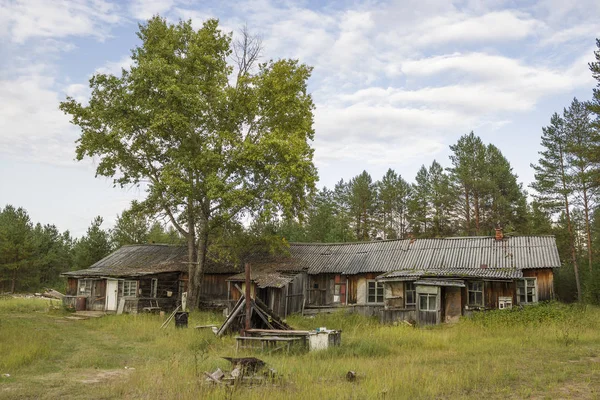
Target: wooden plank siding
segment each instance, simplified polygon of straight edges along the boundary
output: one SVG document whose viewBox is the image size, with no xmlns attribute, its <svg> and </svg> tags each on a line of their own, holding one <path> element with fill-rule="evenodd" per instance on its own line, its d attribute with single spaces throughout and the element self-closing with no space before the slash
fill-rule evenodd
<svg viewBox="0 0 600 400">
<path fill-rule="evenodd" d="M 484 281 L 484 289 L 485 309 L 498 309 L 498 297 L 511 297 L 513 300 L 513 305 L 516 304 L 516 283 L 513 281 L 508 281 L 504 282 L 500 281 Z"/>
<path fill-rule="evenodd" d="M 523 277 L 537 277 L 537 291 L 538 301 L 546 301 L 554 299 L 553 272 L 551 268 L 545 269 L 529 269 L 523 270 Z M 516 298 L 515 303 L 516 305 Z"/>
<path fill-rule="evenodd" d="M 201 301 L 207 302 L 214 301 L 224 301 L 228 300 L 228 286 L 227 279 L 233 275 L 229 274 L 204 274 L 203 280 L 201 285 L 200 290 L 199 296 Z"/>
<path fill-rule="evenodd" d="M 68 278 L 67 281 L 67 287 L 66 292 L 65 294 L 69 296 L 76 296 L 77 294 L 78 279 L 76 278 Z"/>
</svg>

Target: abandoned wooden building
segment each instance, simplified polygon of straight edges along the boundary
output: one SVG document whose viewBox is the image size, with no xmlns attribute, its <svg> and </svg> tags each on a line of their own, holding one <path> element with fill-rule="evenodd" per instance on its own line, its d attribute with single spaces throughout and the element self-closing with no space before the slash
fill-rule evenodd
<svg viewBox="0 0 600 400">
<path fill-rule="evenodd" d="M 553 269 L 561 266 L 554 236 L 503 236 L 501 231 L 494 237 L 473 237 L 391 240 L 349 243 L 324 244 L 292 243 L 288 256 L 270 257 L 252 261 L 251 292 L 278 314 L 284 317 L 295 312 L 314 313 L 344 308 L 349 311 L 380 317 L 382 322 L 406 320 L 427 324 L 455 321 L 461 316 L 477 311 L 531 304 L 554 298 Z M 68 291 L 64 301 L 80 309 L 114 311 L 122 307 L 124 312 L 136 312 L 148 307 L 173 308 L 187 286 L 187 250 L 185 246 L 151 245 L 133 245 L 123 247 L 86 269 L 62 274 L 68 278 Z M 241 265 L 219 265 L 208 262 L 201 290 L 201 300 L 204 305 L 231 307 L 244 289 L 245 276 Z"/>
<path fill-rule="evenodd" d="M 265 263 L 258 262 L 252 263 L 251 280 L 251 291 L 252 297 L 257 297 L 272 310 L 281 317 L 285 318 L 289 314 L 302 312 L 304 304 L 307 276 L 306 271 L 287 262 L 284 261 L 279 263 Z M 230 298 L 234 303 L 242 296 L 245 290 L 245 273 L 240 273 L 227 279 L 230 284 Z"/>
<path fill-rule="evenodd" d="M 473 237 L 394 240 L 337 244 L 296 244 L 291 246 L 292 257 L 308 271 L 308 279 L 306 312 L 334 307 L 347 307 L 363 314 L 380 316 L 382 321 L 411 320 L 423 325 L 455 321 L 461 316 L 480 310 L 509 308 L 516 304 L 523 305 L 553 299 L 553 268 L 561 267 L 554 236 L 503 236 L 500 231 L 495 237 Z"/>
<path fill-rule="evenodd" d="M 188 274 L 188 260 L 187 247 L 161 244 L 144 244 L 123 246 L 86 269 L 67 272 L 62 274 L 68 280 L 66 296 L 63 301 L 66 305 L 79 310 L 90 310 L 114 312 L 118 311 L 134 313 L 147 309 L 173 310 L 181 299 L 181 294 L 187 290 Z M 228 304 L 228 285 L 226 278 L 241 271 L 232 265 L 207 263 L 203 282 L 200 292 L 200 301 L 224 306 Z"/>
</svg>

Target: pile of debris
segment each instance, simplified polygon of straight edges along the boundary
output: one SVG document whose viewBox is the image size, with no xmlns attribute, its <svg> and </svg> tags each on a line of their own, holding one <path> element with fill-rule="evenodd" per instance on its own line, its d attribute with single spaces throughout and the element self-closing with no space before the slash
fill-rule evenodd
<svg viewBox="0 0 600 400">
<path fill-rule="evenodd" d="M 219 368 L 212 373 L 204 372 L 206 377 L 206 381 L 214 384 L 227 385 L 243 384 L 246 385 L 254 385 L 270 383 L 274 383 L 280 378 L 274 369 L 266 368 L 266 363 L 258 358 L 252 357 L 238 358 L 222 357 L 230 362 L 232 366 L 232 370 L 228 372 L 224 372 Z"/>
<path fill-rule="evenodd" d="M 292 328 L 286 323 L 265 304 L 259 299 L 250 298 L 251 328 L 278 330 L 292 330 Z M 242 295 L 227 318 L 216 333 L 219 336 L 227 333 L 238 332 L 245 328 L 246 306 L 246 300 L 244 295 Z"/>
</svg>

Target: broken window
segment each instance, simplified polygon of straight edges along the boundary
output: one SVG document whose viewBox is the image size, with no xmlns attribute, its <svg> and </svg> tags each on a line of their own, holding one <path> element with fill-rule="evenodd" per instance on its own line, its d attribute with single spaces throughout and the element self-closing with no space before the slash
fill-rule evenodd
<svg viewBox="0 0 600 400">
<path fill-rule="evenodd" d="M 384 288 L 383 283 L 374 281 L 374 280 L 367 281 L 367 303 L 384 303 Z"/>
<path fill-rule="evenodd" d="M 79 279 L 78 282 L 78 295 L 85 296 L 90 296 L 91 294 L 92 286 L 92 282 L 94 282 L 90 279 Z"/>
<path fill-rule="evenodd" d="M 468 283 L 468 305 L 473 306 L 483 306 L 483 281 L 473 281 Z"/>
<path fill-rule="evenodd" d="M 137 294 L 137 288 L 138 282 L 136 281 L 124 281 L 123 284 L 123 296 L 126 297 L 135 297 Z"/>
<path fill-rule="evenodd" d="M 434 294 L 423 293 L 419 295 L 419 307 L 420 311 L 437 311 L 437 296 L 438 295 Z"/>
<path fill-rule="evenodd" d="M 517 298 L 520 304 L 534 303 L 537 302 L 537 292 L 536 288 L 537 284 L 537 278 L 526 278 L 517 281 Z"/>
<path fill-rule="evenodd" d="M 414 283 L 415 282 L 405 282 L 404 292 L 405 296 L 405 307 L 412 307 L 416 306 L 416 289 Z"/>
</svg>

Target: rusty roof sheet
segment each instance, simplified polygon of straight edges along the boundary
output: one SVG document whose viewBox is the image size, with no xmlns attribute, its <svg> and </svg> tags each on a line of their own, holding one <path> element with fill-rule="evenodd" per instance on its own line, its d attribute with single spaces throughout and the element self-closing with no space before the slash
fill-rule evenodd
<svg viewBox="0 0 600 400">
<path fill-rule="evenodd" d="M 63 276 L 84 277 L 95 277 L 106 276 L 115 277 L 148 275 L 167 272 L 186 272 L 188 268 L 188 261 L 187 246 L 156 244 L 143 244 L 141 245 L 128 245 L 120 248 L 86 269 L 62 273 Z M 235 273 L 240 271 L 239 267 L 223 264 L 217 264 L 209 261 L 206 266 L 205 273 Z"/>
<path fill-rule="evenodd" d="M 497 240 L 493 237 L 474 237 L 396 240 L 334 244 L 309 244 L 295 243 L 290 246 L 290 254 L 301 265 L 307 268 L 309 274 L 331 273 L 340 274 L 379 273 L 398 271 L 420 271 L 440 273 L 445 270 L 449 276 L 458 275 L 506 278 L 522 276 L 521 270 L 535 268 L 555 268 L 561 266 L 554 236 L 508 236 L 501 240 Z"/>
<path fill-rule="evenodd" d="M 470 268 L 462 269 L 457 268 L 455 269 L 426 269 L 404 270 L 393 271 L 380 275 L 375 279 L 384 281 L 405 280 L 411 278 L 432 277 L 436 276 L 441 277 L 468 278 L 480 278 L 504 280 L 518 279 L 523 277 L 522 270 L 512 268 L 500 269 L 491 268 L 479 269 Z"/>
</svg>

